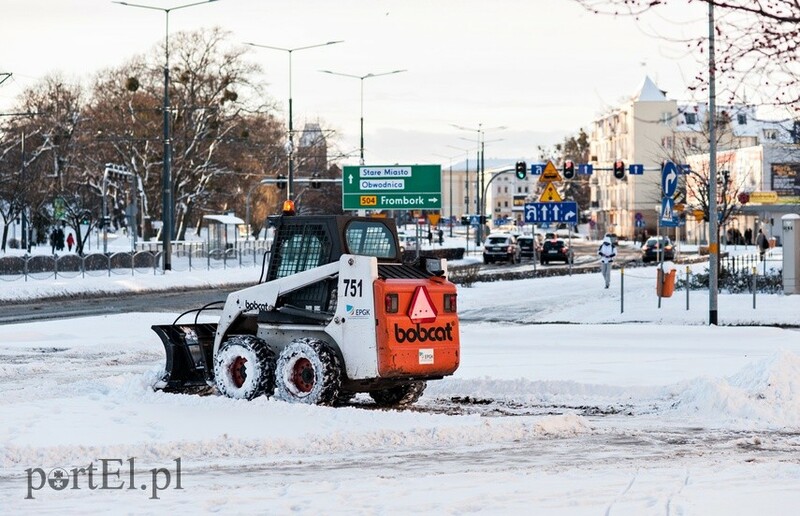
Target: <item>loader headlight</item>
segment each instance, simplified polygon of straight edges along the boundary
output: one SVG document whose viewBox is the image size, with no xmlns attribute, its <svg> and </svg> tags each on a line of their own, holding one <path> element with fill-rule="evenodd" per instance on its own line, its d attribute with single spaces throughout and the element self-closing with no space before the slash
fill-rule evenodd
<svg viewBox="0 0 800 516">
<path fill-rule="evenodd" d="M 385 296 L 385 313 L 397 313 L 399 309 L 399 305 L 398 294 L 394 293 L 387 293 Z"/>
<path fill-rule="evenodd" d="M 457 311 L 457 307 L 456 294 L 444 294 L 444 311 L 454 313 Z"/>
</svg>

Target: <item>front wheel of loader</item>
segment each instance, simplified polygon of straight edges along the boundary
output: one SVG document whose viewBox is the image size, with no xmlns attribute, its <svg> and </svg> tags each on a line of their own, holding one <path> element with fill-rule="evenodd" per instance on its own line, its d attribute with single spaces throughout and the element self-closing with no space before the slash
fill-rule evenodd
<svg viewBox="0 0 800 516">
<path fill-rule="evenodd" d="M 215 382 L 218 390 L 223 395 L 231 398 L 251 400 L 265 393 L 269 395 L 274 389 L 274 372 L 275 354 L 262 339 L 249 335 L 238 335 L 230 338 L 221 345 L 214 359 Z"/>
<path fill-rule="evenodd" d="M 341 383 L 342 372 L 340 362 L 336 353 L 328 344 L 320 340 L 308 338 L 302 338 L 293 341 L 283 349 L 278 357 L 276 365 L 276 396 L 283 401 L 298 403 L 322 405 L 332 405 L 337 401 Z"/>
<path fill-rule="evenodd" d="M 368 394 L 380 407 L 399 407 L 411 405 L 417 401 L 421 396 L 426 387 L 426 382 L 422 381 L 417 381 L 387 389 L 372 391 Z"/>
</svg>

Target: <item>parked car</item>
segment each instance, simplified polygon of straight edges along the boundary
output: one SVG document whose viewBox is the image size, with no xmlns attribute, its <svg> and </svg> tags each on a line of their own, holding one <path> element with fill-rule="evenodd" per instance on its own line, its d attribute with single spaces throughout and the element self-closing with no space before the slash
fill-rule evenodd
<svg viewBox="0 0 800 516">
<path fill-rule="evenodd" d="M 520 257 L 523 258 L 523 257 L 534 258 L 535 252 L 539 248 L 537 240 L 534 236 L 524 235 L 517 238 L 517 243 L 519 247 L 520 251 Z"/>
<path fill-rule="evenodd" d="M 513 264 L 520 262 L 520 249 L 513 235 L 502 233 L 494 233 L 488 235 L 483 245 L 483 257 L 484 263 L 489 264 L 498 261 L 506 261 Z"/>
<path fill-rule="evenodd" d="M 552 261 L 562 261 L 565 263 L 574 263 L 574 256 L 572 251 L 566 242 L 563 239 L 557 238 L 545 240 L 542 249 L 540 261 L 542 265 L 545 265 Z"/>
<path fill-rule="evenodd" d="M 661 236 L 663 237 L 652 237 L 648 239 L 642 247 L 642 262 L 657 261 L 661 261 L 661 255 L 663 252 L 663 260 L 674 260 L 675 256 L 674 246 L 668 237 Z"/>
<path fill-rule="evenodd" d="M 401 253 L 408 249 L 409 250 L 416 249 L 417 243 L 417 237 L 413 235 L 408 235 L 403 233 L 399 233 L 398 236 L 400 247 L 400 251 Z"/>
</svg>

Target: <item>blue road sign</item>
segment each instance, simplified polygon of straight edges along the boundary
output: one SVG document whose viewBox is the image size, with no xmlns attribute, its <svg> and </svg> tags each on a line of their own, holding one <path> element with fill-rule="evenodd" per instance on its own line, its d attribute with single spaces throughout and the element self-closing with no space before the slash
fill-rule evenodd
<svg viewBox="0 0 800 516">
<path fill-rule="evenodd" d="M 524 222 L 538 224 L 553 222 L 562 222 L 577 223 L 578 217 L 578 207 L 576 201 L 565 201 L 561 202 L 543 202 L 527 203 L 524 205 L 525 217 Z"/>
<path fill-rule="evenodd" d="M 642 219 L 636 219 L 635 222 L 635 227 L 640 228 L 645 227 L 646 225 L 645 221 Z"/>
<path fill-rule="evenodd" d="M 659 219 L 659 226 L 666 227 L 678 227 L 678 221 L 674 211 L 674 200 L 670 197 L 664 197 L 662 200 L 662 204 Z"/>
<path fill-rule="evenodd" d="M 593 165 L 591 164 L 579 164 L 578 167 L 577 173 L 581 175 L 592 175 L 593 173 Z"/>
<path fill-rule="evenodd" d="M 546 165 L 546 163 L 532 163 L 530 167 L 530 171 L 531 175 L 541 175 L 543 172 Z"/>
<path fill-rule="evenodd" d="M 661 183 L 663 195 L 665 197 L 673 197 L 677 187 L 679 171 L 674 162 L 666 161 L 662 168 L 662 174 Z"/>
<path fill-rule="evenodd" d="M 470 225 L 473 226 L 478 226 L 480 221 L 479 216 L 475 215 L 472 215 L 470 218 Z"/>
<path fill-rule="evenodd" d="M 640 164 L 632 164 L 630 165 L 629 166 L 629 175 L 643 175 L 644 171 L 644 165 Z"/>
</svg>

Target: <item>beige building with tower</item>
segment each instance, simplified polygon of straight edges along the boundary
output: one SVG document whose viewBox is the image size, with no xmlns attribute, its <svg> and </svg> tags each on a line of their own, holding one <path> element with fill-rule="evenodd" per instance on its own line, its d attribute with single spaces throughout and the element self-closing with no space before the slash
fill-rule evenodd
<svg viewBox="0 0 800 516">
<path fill-rule="evenodd" d="M 647 76 L 632 98 L 593 122 L 590 134 L 590 162 L 597 168 L 607 168 L 609 171 L 596 171 L 592 179 L 591 212 L 599 234 L 614 232 L 625 238 L 640 237 L 644 230 L 651 235 L 656 234 L 661 200 L 660 171 L 663 162 L 668 159 L 680 164 L 692 164 L 692 171 L 697 169 L 704 153 L 707 161 L 709 145 L 707 103 L 684 104 L 667 98 L 666 93 L 658 88 Z M 800 136 L 800 125 L 791 121 L 780 122 L 759 120 L 754 105 L 717 105 L 716 119 L 719 171 L 723 170 L 729 151 L 737 150 L 736 154 L 747 155 L 747 149 L 762 145 L 796 145 Z M 743 181 L 741 191 L 749 192 L 766 190 L 772 187 L 763 183 L 763 176 L 741 174 Z M 698 224 L 690 221 L 683 236 L 698 241 L 706 239 Z M 617 159 L 625 162 L 625 177 L 617 180 L 609 170 Z M 748 167 L 768 171 L 771 161 L 747 159 Z M 630 164 L 644 165 L 643 175 L 629 175 Z M 691 210 L 693 199 L 683 193 L 677 201 Z M 755 225 L 755 216 L 741 223 L 743 227 Z"/>
<path fill-rule="evenodd" d="M 621 237 L 633 238 L 643 231 L 654 234 L 657 226 L 657 214 L 655 207 L 660 201 L 660 174 L 656 170 L 665 158 L 662 143 L 673 136 L 672 121 L 678 111 L 677 101 L 668 99 L 663 91 L 657 88 L 650 78 L 646 77 L 641 87 L 631 99 L 601 118 L 594 121 L 590 133 L 590 162 L 596 168 L 606 168 L 610 170 L 595 170 L 591 185 L 591 212 L 598 234 L 613 232 Z M 626 174 L 623 179 L 616 179 L 610 171 L 617 159 L 625 162 Z M 630 164 L 643 164 L 646 171 L 641 175 L 631 175 L 626 172 Z M 643 227 L 636 227 L 637 218 L 642 220 Z"/>
</svg>

